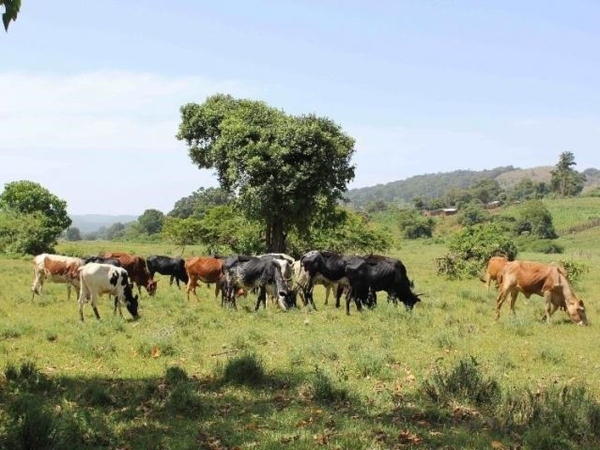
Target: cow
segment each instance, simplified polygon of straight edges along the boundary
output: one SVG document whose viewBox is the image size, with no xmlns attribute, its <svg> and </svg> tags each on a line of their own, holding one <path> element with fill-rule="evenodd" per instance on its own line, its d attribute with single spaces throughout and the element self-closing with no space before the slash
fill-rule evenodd
<svg viewBox="0 0 600 450">
<path fill-rule="evenodd" d="M 308 281 L 303 289 L 306 304 L 311 304 L 314 309 L 316 309 L 313 296 L 314 287 L 318 276 L 327 281 L 338 283 L 338 289 L 336 295 L 336 307 L 340 307 L 340 299 L 341 293 L 344 288 L 348 289 L 350 285 L 346 273 L 346 267 L 351 257 L 345 256 L 329 251 L 320 251 L 314 250 L 306 253 L 301 257 L 300 262 L 301 266 L 308 274 Z"/>
<path fill-rule="evenodd" d="M 34 280 L 31 288 L 33 301 L 35 294 L 42 295 L 43 285 L 46 279 L 53 282 L 66 283 L 67 289 L 67 299 L 70 300 L 71 290 L 72 286 L 79 290 L 79 278 L 77 269 L 84 264 L 84 260 L 80 258 L 66 256 L 60 255 L 43 253 L 35 256 L 33 259 L 34 273 Z"/>
<path fill-rule="evenodd" d="M 308 283 L 309 276 L 302 266 L 300 260 L 295 260 L 292 267 L 295 279 L 294 290 L 300 294 L 305 305 L 307 305 L 308 301 L 305 297 L 304 293 Z M 320 274 L 316 274 L 314 281 L 314 285 L 322 285 L 325 289 L 325 305 L 327 305 L 331 292 L 337 293 L 338 284 L 325 278 Z"/>
<path fill-rule="evenodd" d="M 107 258 L 99 256 L 95 255 L 97 256 L 89 256 L 83 257 L 84 263 L 85 264 L 87 264 L 91 262 L 104 264 L 108 264 L 112 265 L 116 267 L 121 267 L 121 263 L 118 259 L 114 258 Z"/>
<path fill-rule="evenodd" d="M 259 258 L 275 260 L 277 264 L 279 264 L 282 275 L 290 293 L 290 298 L 288 299 L 295 307 L 296 303 L 296 293 L 293 288 L 293 284 L 294 272 L 293 265 L 295 261 L 291 256 L 283 253 L 268 253 L 266 254 L 258 255 Z M 278 292 L 277 287 L 274 283 L 268 283 L 266 286 L 266 293 L 273 302 L 277 303 Z"/>
<path fill-rule="evenodd" d="M 369 292 L 366 300 L 361 300 L 368 305 L 373 306 L 376 304 L 376 292 L 381 291 L 387 292 L 388 296 L 388 300 L 396 304 L 399 299 L 407 308 L 412 310 L 415 304 L 420 301 L 419 295 L 412 292 L 413 282 L 408 278 L 406 266 L 398 259 L 381 255 L 372 254 L 362 257 L 367 265 L 367 283 L 369 287 Z M 364 279 L 359 282 L 364 283 Z"/>
<path fill-rule="evenodd" d="M 143 286 L 150 296 L 154 296 L 157 288 L 157 283 L 150 274 L 147 267 L 146 262 L 143 257 L 121 252 L 104 252 L 97 256 L 105 258 L 115 258 L 121 263 L 121 267 L 127 271 L 130 282 L 137 285 L 139 295 L 141 295 L 141 287 Z"/>
<path fill-rule="evenodd" d="M 506 265 L 509 260 L 504 256 L 492 256 L 489 260 L 486 269 L 485 278 L 481 279 L 485 284 L 488 291 L 493 280 L 496 284 L 497 288 L 499 286 L 499 282 L 500 276 Z"/>
<path fill-rule="evenodd" d="M 84 322 L 83 311 L 83 307 L 86 302 L 90 300 L 96 318 L 101 319 L 97 309 L 98 296 L 105 294 L 115 295 L 115 306 L 114 313 L 118 310 L 121 317 L 123 317 L 122 306 L 123 302 L 134 319 L 138 319 L 138 296 L 133 296 L 130 282 L 127 271 L 123 268 L 107 264 L 93 263 L 88 263 L 78 269 L 80 281 L 80 292 L 78 301 L 80 320 Z"/>
<path fill-rule="evenodd" d="M 198 298 L 196 291 L 198 280 L 208 284 L 215 283 L 215 297 L 218 297 L 220 291 L 224 297 L 224 292 L 222 289 L 224 281 L 223 264 L 223 259 L 212 257 L 192 257 L 186 259 L 184 265 L 188 279 L 186 289 L 186 293 L 188 300 L 192 291 L 197 300 Z"/>
<path fill-rule="evenodd" d="M 550 316 L 559 308 L 564 309 L 572 321 L 580 325 L 587 325 L 587 318 L 584 304 L 574 293 L 563 269 L 555 265 L 528 261 L 513 261 L 507 262 L 500 277 L 499 292 L 496 300 L 495 313 L 495 320 L 499 319 L 501 306 L 510 294 L 510 309 L 515 315 L 515 301 L 520 291 L 528 298 L 534 293 L 545 298 L 545 321 L 550 325 Z"/>
<path fill-rule="evenodd" d="M 175 280 L 178 288 L 180 288 L 180 281 L 186 284 L 189 280 L 189 278 L 185 268 L 185 260 L 181 258 L 175 258 L 159 255 L 149 255 L 146 259 L 148 270 L 152 279 L 154 278 L 154 274 L 158 272 L 162 275 L 170 275 L 169 285 L 172 286 L 174 280 Z"/>
<path fill-rule="evenodd" d="M 293 301 L 290 290 L 282 273 L 282 266 L 280 260 L 269 256 L 258 257 L 239 255 L 227 258 L 223 264 L 223 271 L 225 275 L 227 289 L 226 298 L 235 307 L 235 292 L 240 289 L 247 291 L 255 289 L 259 290 L 255 311 L 259 309 L 261 302 L 266 308 L 266 301 L 267 285 L 274 284 L 277 295 L 277 302 L 281 309 L 286 310 L 293 305 Z"/>
</svg>

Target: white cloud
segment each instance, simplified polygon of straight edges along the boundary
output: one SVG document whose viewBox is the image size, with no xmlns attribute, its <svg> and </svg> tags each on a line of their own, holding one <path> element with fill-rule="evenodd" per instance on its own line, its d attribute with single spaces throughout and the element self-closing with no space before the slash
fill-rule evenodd
<svg viewBox="0 0 600 450">
<path fill-rule="evenodd" d="M 237 97 L 257 96 L 256 88 L 239 81 L 214 81 L 198 77 L 170 77 L 147 73 L 110 71 L 73 74 L 41 73 L 0 73 L 0 137 L 2 144 L 0 155 L 0 185 L 19 179 L 28 179 L 39 183 L 67 201 L 70 213 L 138 214 L 149 208 L 156 208 L 167 212 L 177 200 L 202 186 L 215 186 L 216 182 L 210 171 L 199 171 L 190 161 L 184 144 L 175 138 L 180 118 L 179 107 L 188 102 L 203 102 L 207 96 L 217 93 L 228 93 Z"/>
</svg>

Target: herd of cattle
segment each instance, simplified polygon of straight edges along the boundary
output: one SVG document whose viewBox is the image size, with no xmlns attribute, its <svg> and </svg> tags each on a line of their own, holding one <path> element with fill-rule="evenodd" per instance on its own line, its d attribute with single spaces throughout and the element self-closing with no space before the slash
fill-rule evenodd
<svg viewBox="0 0 600 450">
<path fill-rule="evenodd" d="M 345 295 L 346 313 L 350 314 L 350 306 L 353 301 L 358 309 L 376 306 L 377 292 L 386 291 L 389 300 L 395 304 L 401 302 L 410 310 L 419 300 L 419 294 L 415 294 L 405 266 L 399 259 L 381 255 L 349 256 L 326 251 L 308 251 L 298 260 L 281 253 L 250 256 L 172 258 L 167 256 L 152 255 L 147 258 L 120 252 L 105 252 L 95 256 L 80 258 L 45 253 L 34 257 L 34 280 L 31 293 L 41 295 L 45 280 L 66 283 L 68 299 L 72 287 L 79 290 L 79 315 L 83 322 L 83 306 L 90 301 L 96 318 L 100 318 L 97 308 L 98 296 L 105 294 L 113 295 L 115 314 L 124 304 L 134 319 L 138 317 L 138 299 L 143 287 L 151 297 L 157 292 L 156 272 L 170 277 L 170 285 L 185 283 L 187 299 L 192 292 L 197 298 L 196 289 L 198 282 L 215 285 L 215 297 L 221 296 L 221 304 L 236 307 L 236 299 L 252 291 L 257 293 L 256 311 L 270 297 L 283 311 L 295 306 L 299 295 L 305 306 L 309 305 L 316 309 L 313 296 L 314 286 L 321 283 L 326 289 L 325 305 L 333 291 L 339 308 L 341 296 Z M 545 317 L 550 323 L 550 316 L 559 308 L 567 312 L 571 320 L 578 324 L 588 324 L 584 304 L 574 293 L 568 281 L 565 270 L 557 265 L 523 261 L 510 261 L 502 257 L 492 257 L 487 266 L 485 281 L 489 290 L 490 281 L 496 281 L 499 291 L 496 302 L 495 315 L 498 320 L 501 306 L 509 295 L 512 313 L 519 291 L 527 297 L 534 293 L 545 298 Z M 138 295 L 133 295 L 134 285 L 138 290 Z"/>
</svg>

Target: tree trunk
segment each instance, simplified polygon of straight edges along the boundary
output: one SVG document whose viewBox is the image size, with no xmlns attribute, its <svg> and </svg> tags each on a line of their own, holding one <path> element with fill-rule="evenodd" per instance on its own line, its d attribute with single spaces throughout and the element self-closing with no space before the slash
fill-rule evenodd
<svg viewBox="0 0 600 450">
<path fill-rule="evenodd" d="M 267 252 L 282 253 L 286 253 L 286 242 L 287 234 L 280 223 L 276 221 L 268 223 L 267 222 L 266 239 Z"/>
</svg>

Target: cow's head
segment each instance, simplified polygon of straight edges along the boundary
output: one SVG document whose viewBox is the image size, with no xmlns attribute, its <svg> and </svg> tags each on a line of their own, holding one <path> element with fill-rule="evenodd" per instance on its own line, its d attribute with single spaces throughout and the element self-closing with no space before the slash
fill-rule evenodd
<svg viewBox="0 0 600 450">
<path fill-rule="evenodd" d="M 156 292 L 158 280 L 148 280 L 148 281 L 145 287 L 147 291 L 150 296 L 154 296 Z"/>
<path fill-rule="evenodd" d="M 577 299 L 577 300 L 573 302 L 567 303 L 566 307 L 568 315 L 573 322 L 579 325 L 588 325 L 587 317 L 585 307 L 583 301 Z"/>
<path fill-rule="evenodd" d="M 134 296 L 132 295 L 129 300 L 125 299 L 125 304 L 127 309 L 134 319 L 138 319 L 139 318 L 138 309 L 138 296 L 136 295 Z"/>
</svg>

